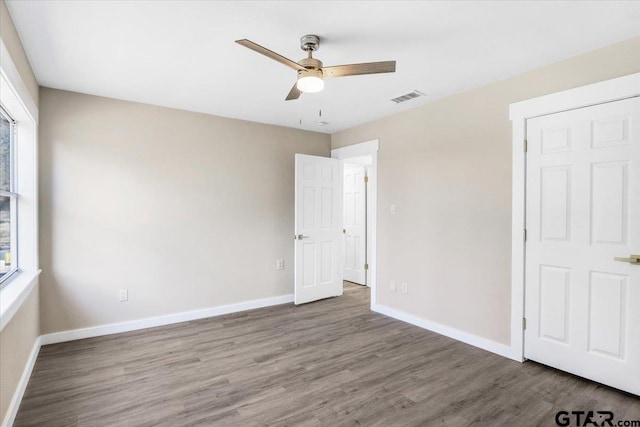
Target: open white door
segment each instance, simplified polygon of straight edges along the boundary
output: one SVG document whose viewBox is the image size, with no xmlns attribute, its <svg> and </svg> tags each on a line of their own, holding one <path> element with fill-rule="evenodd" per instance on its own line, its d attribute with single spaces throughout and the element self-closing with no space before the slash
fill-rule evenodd
<svg viewBox="0 0 640 427">
<path fill-rule="evenodd" d="M 344 279 L 348 281 L 362 285 L 366 284 L 366 207 L 365 166 L 354 164 L 344 164 L 344 216 L 343 225 L 345 237 L 345 250 Z"/>
<path fill-rule="evenodd" d="M 337 159 L 295 154 L 295 246 L 294 299 L 295 304 L 301 304 L 342 294 L 343 266 L 342 202 L 343 192 L 342 182 L 343 178 L 342 161 Z"/>
</svg>

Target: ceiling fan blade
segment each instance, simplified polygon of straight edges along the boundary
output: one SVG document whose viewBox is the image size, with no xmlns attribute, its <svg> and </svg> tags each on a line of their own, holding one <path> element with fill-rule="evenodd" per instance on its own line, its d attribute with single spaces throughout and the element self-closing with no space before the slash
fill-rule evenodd
<svg viewBox="0 0 640 427">
<path fill-rule="evenodd" d="M 291 89 L 285 100 L 287 101 L 289 100 L 293 100 L 297 99 L 301 96 L 302 92 L 297 88 L 297 82 L 296 82 Z"/>
<path fill-rule="evenodd" d="M 355 64 L 322 67 L 323 77 L 338 77 L 367 74 L 388 73 L 395 72 L 396 66 L 396 61 L 384 61 L 380 62 L 376 62 Z"/>
<path fill-rule="evenodd" d="M 268 49 L 249 40 L 245 39 L 237 40 L 236 39 L 236 43 L 248 48 L 268 57 L 285 65 L 296 70 L 306 70 L 306 68 L 291 60 Z"/>
</svg>

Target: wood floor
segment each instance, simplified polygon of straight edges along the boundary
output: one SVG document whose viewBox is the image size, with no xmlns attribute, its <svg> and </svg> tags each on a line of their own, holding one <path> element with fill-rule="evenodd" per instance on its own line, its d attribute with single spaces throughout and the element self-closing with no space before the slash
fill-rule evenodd
<svg viewBox="0 0 640 427">
<path fill-rule="evenodd" d="M 640 400 L 630 395 L 530 362 L 521 364 L 370 311 L 368 288 L 346 284 L 344 296 L 296 307 L 291 304 L 128 333 L 45 346 L 39 356 L 14 426 L 227 426 L 315 426 L 368 425 L 385 426 L 442 425 L 455 426 L 554 426 L 557 411 L 613 411 L 616 420 L 640 420 Z"/>
</svg>

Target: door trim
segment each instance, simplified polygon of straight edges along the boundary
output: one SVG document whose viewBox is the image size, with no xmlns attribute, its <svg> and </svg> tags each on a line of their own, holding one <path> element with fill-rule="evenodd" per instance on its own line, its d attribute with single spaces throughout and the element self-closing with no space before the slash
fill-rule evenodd
<svg viewBox="0 0 640 427">
<path fill-rule="evenodd" d="M 372 155 L 372 162 L 367 191 L 368 202 L 367 200 L 367 207 L 371 206 L 373 208 L 367 210 L 367 227 L 370 231 L 369 235 L 371 246 L 371 251 L 367 254 L 370 274 L 371 300 L 372 309 L 377 303 L 377 160 L 377 155 L 379 147 L 379 140 L 376 139 L 331 150 L 331 158 L 344 159 L 366 155 Z"/>
<path fill-rule="evenodd" d="M 526 155 L 524 149 L 527 119 L 549 114 L 640 96 L 640 72 L 629 75 L 511 104 L 509 110 L 512 123 L 512 257 L 511 292 L 511 359 L 524 362 L 524 338 L 523 321 L 525 309 L 525 245 L 524 238 L 526 203 Z"/>
</svg>

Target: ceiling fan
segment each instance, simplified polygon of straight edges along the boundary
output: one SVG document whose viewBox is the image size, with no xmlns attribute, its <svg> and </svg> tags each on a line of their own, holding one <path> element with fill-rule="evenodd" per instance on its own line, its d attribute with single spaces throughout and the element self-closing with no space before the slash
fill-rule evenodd
<svg viewBox="0 0 640 427">
<path fill-rule="evenodd" d="M 298 99 L 302 92 L 312 93 L 321 91 L 324 87 L 323 77 L 339 77 L 368 74 L 387 73 L 395 72 L 396 61 L 388 61 L 354 64 L 324 67 L 321 61 L 312 57 L 312 52 L 318 50 L 320 43 L 320 38 L 316 35 L 306 35 L 300 38 L 301 49 L 307 53 L 307 57 L 295 62 L 247 39 L 238 40 L 235 42 L 279 62 L 297 71 L 297 80 L 290 91 L 285 100 L 291 100 Z"/>
</svg>

